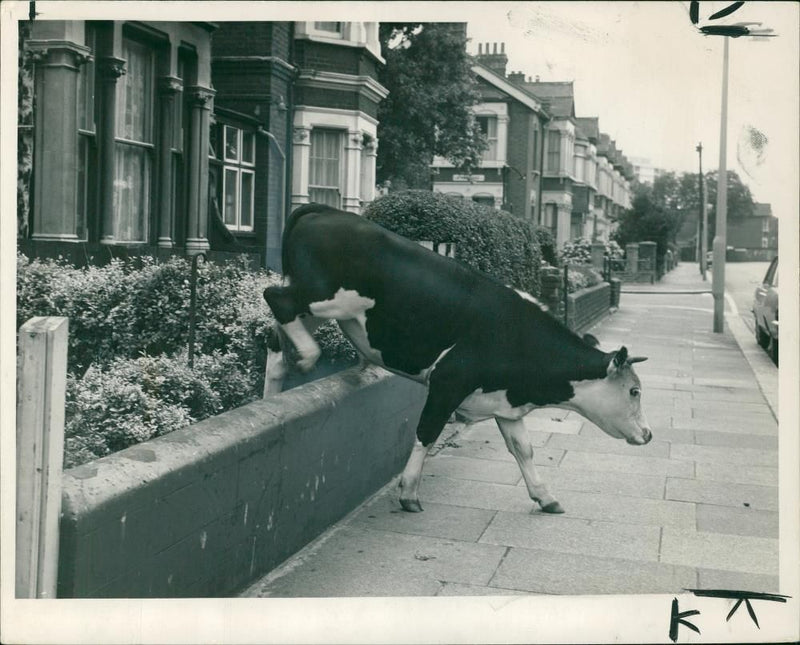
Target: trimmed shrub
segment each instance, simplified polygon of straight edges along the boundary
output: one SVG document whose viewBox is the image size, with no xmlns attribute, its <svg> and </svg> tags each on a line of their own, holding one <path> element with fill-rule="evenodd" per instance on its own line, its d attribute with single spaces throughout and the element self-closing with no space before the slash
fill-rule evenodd
<svg viewBox="0 0 800 645">
<path fill-rule="evenodd" d="M 592 241 L 586 238 L 580 238 L 566 242 L 560 253 L 562 263 L 577 264 L 591 264 L 591 255 Z M 608 242 L 604 243 L 604 254 L 614 259 L 618 259 L 623 257 L 623 252 L 617 242 L 612 240 Z"/>
<path fill-rule="evenodd" d="M 599 284 L 603 281 L 603 277 L 595 270 L 591 266 L 585 265 L 570 265 L 567 272 L 567 289 L 569 294 Z"/>
<path fill-rule="evenodd" d="M 389 193 L 372 203 L 365 210 L 366 217 L 390 230 L 415 241 L 451 242 L 456 244 L 455 258 L 468 266 L 492 276 L 499 281 L 536 295 L 540 293 L 539 274 L 541 256 L 534 227 L 508 213 L 441 194 L 418 190 Z"/>
</svg>

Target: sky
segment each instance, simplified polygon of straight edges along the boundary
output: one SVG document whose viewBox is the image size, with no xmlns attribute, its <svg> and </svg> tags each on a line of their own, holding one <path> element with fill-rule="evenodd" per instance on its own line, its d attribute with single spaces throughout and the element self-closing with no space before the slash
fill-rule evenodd
<svg viewBox="0 0 800 645">
<path fill-rule="evenodd" d="M 697 143 L 703 142 L 703 171 L 718 169 L 722 94 L 723 38 L 702 35 L 690 22 L 688 2 L 670 1 L 662 2 L 567 2 L 491 3 L 492 11 L 481 10 L 468 18 L 469 53 L 477 53 L 479 43 L 505 43 L 509 71 L 519 71 L 543 81 L 574 81 L 576 116 L 598 116 L 601 130 L 608 133 L 627 157 L 647 157 L 656 167 L 679 172 L 698 172 Z M 798 218 L 798 144 L 799 86 L 798 44 L 800 5 L 793 3 L 747 3 L 723 22 L 761 22 L 763 27 L 773 28 L 777 36 L 757 41 L 751 38 L 730 39 L 727 164 L 750 188 L 756 201 L 771 202 L 774 214 L 782 218 Z M 717 24 L 706 19 L 731 2 L 700 2 L 700 24 Z"/>
</svg>

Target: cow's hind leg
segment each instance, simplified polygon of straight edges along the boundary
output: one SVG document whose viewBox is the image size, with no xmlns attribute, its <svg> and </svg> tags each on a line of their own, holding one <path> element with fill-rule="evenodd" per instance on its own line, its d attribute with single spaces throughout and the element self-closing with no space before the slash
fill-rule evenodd
<svg viewBox="0 0 800 645">
<path fill-rule="evenodd" d="M 264 292 L 264 298 L 272 311 L 282 330 L 297 350 L 299 357 L 297 364 L 302 371 L 307 372 L 313 368 L 321 353 L 320 347 L 313 338 L 312 334 L 319 322 L 311 318 L 308 303 L 304 303 L 299 297 L 296 290 L 290 287 L 268 287 Z"/>
<path fill-rule="evenodd" d="M 497 423 L 504 438 L 507 448 L 515 458 L 519 466 L 531 499 L 539 504 L 543 512 L 552 513 L 563 513 L 564 510 L 559 503 L 550 493 L 546 485 L 537 471 L 533 461 L 533 449 L 527 431 L 522 420 L 512 420 L 496 418 Z"/>
<path fill-rule="evenodd" d="M 430 449 L 438 438 L 446 422 L 470 390 L 461 383 L 448 378 L 438 368 L 434 372 L 430 382 L 428 396 L 419 421 L 416 434 L 416 442 L 400 479 L 400 503 L 404 510 L 411 512 L 419 512 L 423 510 L 419 501 L 418 490 L 425 459 Z"/>
</svg>

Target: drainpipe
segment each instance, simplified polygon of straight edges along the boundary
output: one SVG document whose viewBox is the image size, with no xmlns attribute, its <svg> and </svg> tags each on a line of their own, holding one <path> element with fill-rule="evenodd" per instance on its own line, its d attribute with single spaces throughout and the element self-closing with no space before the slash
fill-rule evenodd
<svg viewBox="0 0 800 645">
<path fill-rule="evenodd" d="M 282 237 L 284 224 L 286 219 L 285 208 L 286 160 L 286 156 L 279 144 L 275 136 L 261 126 L 257 126 L 256 133 L 266 137 L 277 152 L 281 159 L 281 168 L 282 172 L 281 177 L 280 184 L 282 188 L 280 192 L 280 220 L 281 230 L 278 238 Z M 269 246 L 269 221 L 268 219 L 265 236 L 264 261 L 264 267 L 267 268 L 267 258 Z"/>
<path fill-rule="evenodd" d="M 540 147 L 539 182 L 537 198 L 537 220 L 536 225 L 541 225 L 542 221 L 542 199 L 543 191 L 544 169 L 544 153 L 547 140 L 547 132 L 546 128 L 551 119 L 546 113 L 542 112 L 543 117 L 544 117 L 541 123 L 541 134 L 539 143 Z"/>
</svg>

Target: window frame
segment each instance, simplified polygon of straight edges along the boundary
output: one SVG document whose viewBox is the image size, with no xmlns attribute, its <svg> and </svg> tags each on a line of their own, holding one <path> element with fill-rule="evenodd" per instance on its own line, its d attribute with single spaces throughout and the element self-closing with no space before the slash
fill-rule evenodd
<svg viewBox="0 0 800 645">
<path fill-rule="evenodd" d="M 336 191 L 338 199 L 336 204 L 330 204 L 327 202 L 317 202 L 330 205 L 336 208 L 343 208 L 343 204 L 345 189 L 344 181 L 345 179 L 344 167 L 345 157 L 345 137 L 346 133 L 343 129 L 324 127 L 313 127 L 309 136 L 310 147 L 309 152 L 309 172 L 308 186 L 309 200 L 313 202 L 317 200 L 311 198 L 312 190 L 323 191 Z M 326 161 L 324 157 L 314 156 L 315 148 L 315 135 L 321 134 L 337 136 L 336 148 L 337 156 L 337 185 L 335 186 L 328 184 L 314 183 L 314 178 L 315 170 L 314 163 L 315 159 Z"/>
<path fill-rule="evenodd" d="M 150 241 L 151 223 L 153 212 L 155 156 L 156 142 L 156 93 L 155 89 L 158 49 L 147 40 L 134 37 L 130 34 L 124 34 L 122 41 L 123 53 L 126 63 L 126 73 L 117 81 L 116 130 L 114 134 L 114 152 L 115 176 L 114 199 L 114 240 L 126 244 L 146 244 Z M 141 186 L 143 194 L 140 214 L 133 214 L 140 220 L 127 222 L 129 229 L 139 225 L 142 234 L 135 239 L 122 239 L 119 234 L 122 229 L 122 214 L 120 207 L 123 200 L 119 197 L 117 183 L 123 180 L 116 171 L 119 166 L 121 152 L 131 150 L 137 151 L 142 155 L 143 181 Z M 146 54 L 144 100 L 143 104 L 146 110 L 143 119 L 144 125 L 141 140 L 128 137 L 133 133 L 125 132 L 126 126 L 125 119 L 127 107 L 125 102 L 128 84 L 133 76 L 130 70 L 131 48 Z"/>
<path fill-rule="evenodd" d="M 256 141 L 255 132 L 228 122 L 220 121 L 215 125 L 218 145 L 214 149 L 210 141 L 209 161 L 216 168 L 217 178 L 217 198 L 220 218 L 228 230 L 238 233 L 253 233 L 255 229 L 256 156 Z M 242 223 L 244 201 L 242 200 L 244 180 L 246 176 L 251 177 L 251 182 L 248 209 L 249 213 L 249 223 Z M 234 174 L 235 208 L 231 223 L 227 219 L 228 213 L 227 193 L 230 186 L 229 173 Z M 228 141 L 229 131 L 236 131 L 236 157 L 231 157 L 228 153 Z M 252 141 L 252 160 L 244 159 L 244 147 L 245 137 Z"/>
</svg>

